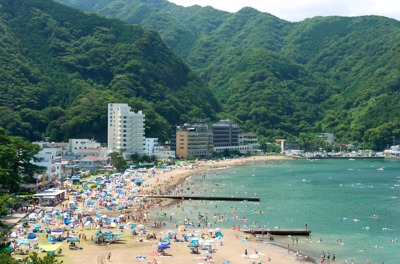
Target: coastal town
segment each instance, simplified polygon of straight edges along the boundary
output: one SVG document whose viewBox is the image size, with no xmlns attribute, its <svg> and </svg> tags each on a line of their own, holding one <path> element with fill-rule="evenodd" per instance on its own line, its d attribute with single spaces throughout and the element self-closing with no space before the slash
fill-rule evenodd
<svg viewBox="0 0 400 264">
<path fill-rule="evenodd" d="M 251 197 L 212 197 L 198 193 L 183 191 L 186 179 L 194 175 L 206 176 L 214 171 L 257 162 L 279 161 L 296 158 L 340 158 L 344 159 L 365 158 L 384 158 L 383 154 L 367 152 L 353 152 L 350 145 L 344 154 L 320 152 L 307 153 L 293 149 L 299 146 L 281 139 L 275 143 L 281 148 L 281 155 L 266 155 L 259 152 L 256 134 L 240 134 L 238 126 L 227 120 L 211 125 L 202 122 L 192 125 L 177 126 L 173 140 L 175 147 L 160 146 L 156 138 L 144 138 L 144 115 L 140 112 L 133 112 L 126 104 L 109 104 L 108 148 L 91 139 L 70 139 L 68 143 L 34 142 L 42 147 L 33 163 L 44 168 L 43 174 L 37 175 L 37 184 L 25 187 L 35 190 L 30 199 L 18 208 L 11 208 L 5 221 L 10 229 L 6 231 L 3 240 L 7 242 L 14 258 L 22 260 L 29 252 L 37 252 L 41 256 L 55 256 L 66 263 L 105 263 L 112 260 L 117 263 L 126 263 L 134 261 L 149 263 L 187 263 L 187 257 L 198 263 L 205 261 L 212 263 L 242 263 L 246 261 L 252 263 L 287 263 L 288 259 L 313 262 L 313 258 L 301 253 L 296 244 L 308 241 L 311 231 L 307 228 L 291 227 L 279 229 L 248 225 L 246 217 L 234 217 L 233 229 L 218 226 L 217 222 L 224 219 L 224 214 L 214 223 L 205 217 L 206 213 L 199 212 L 198 220 L 178 219 L 162 210 L 173 205 L 178 210 L 185 206 L 184 201 L 235 200 L 248 203 L 261 202 L 256 194 Z M 146 162 L 127 163 L 123 171 L 117 171 L 110 157 L 110 151 L 119 151 L 126 161 L 134 154 L 138 156 L 156 156 L 154 160 Z M 211 154 L 226 152 L 237 153 L 235 158 L 212 159 Z M 286 236 L 293 237 L 293 244 L 285 245 Z M 392 147 L 386 154 L 391 156 L 396 149 Z M 233 254 L 241 251 L 245 254 Z M 132 255 L 126 252 L 136 252 Z"/>
</svg>

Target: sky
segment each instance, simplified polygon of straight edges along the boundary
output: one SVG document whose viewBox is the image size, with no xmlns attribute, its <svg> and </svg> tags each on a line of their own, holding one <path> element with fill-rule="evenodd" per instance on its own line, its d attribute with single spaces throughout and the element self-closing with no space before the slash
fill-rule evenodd
<svg viewBox="0 0 400 264">
<path fill-rule="evenodd" d="M 235 12 L 246 6 L 252 7 L 262 12 L 269 13 L 277 17 L 288 21 L 297 22 L 309 18 L 317 16 L 333 16 L 331 15 L 346 16 L 379 15 L 400 20 L 400 1 L 396 0 L 167 0 L 170 2 L 187 7 L 192 5 L 211 6 L 217 9 L 231 12 Z"/>
</svg>

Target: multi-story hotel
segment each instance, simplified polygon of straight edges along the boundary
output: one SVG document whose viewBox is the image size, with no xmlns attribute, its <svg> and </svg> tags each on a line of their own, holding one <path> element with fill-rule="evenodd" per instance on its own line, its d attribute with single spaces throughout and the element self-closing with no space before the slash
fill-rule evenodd
<svg viewBox="0 0 400 264">
<path fill-rule="evenodd" d="M 122 150 L 125 154 L 125 156 L 136 153 L 141 154 L 145 154 L 145 130 L 144 125 L 145 115 L 140 111 L 137 112 L 131 111 L 131 107 L 126 104 L 120 104 L 108 103 L 108 148 L 112 151 L 118 151 Z"/>
<path fill-rule="evenodd" d="M 178 126 L 176 133 L 176 156 L 183 157 L 203 157 L 210 158 L 212 154 L 213 150 L 213 139 L 212 126 L 204 123 L 200 123 L 191 125 L 187 124 L 183 126 Z"/>
<path fill-rule="evenodd" d="M 219 123 L 214 124 L 212 125 L 213 135 L 213 141 L 214 147 L 240 146 L 239 145 L 239 126 L 235 124 L 234 124 L 229 120 L 220 120 Z"/>
</svg>

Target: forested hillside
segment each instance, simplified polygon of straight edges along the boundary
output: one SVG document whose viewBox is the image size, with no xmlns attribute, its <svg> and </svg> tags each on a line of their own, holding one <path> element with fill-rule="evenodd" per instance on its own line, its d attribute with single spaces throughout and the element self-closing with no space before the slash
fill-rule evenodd
<svg viewBox="0 0 400 264">
<path fill-rule="evenodd" d="M 168 132 L 171 124 L 191 121 L 197 118 L 213 119 L 220 110 L 219 104 L 211 92 L 204 84 L 161 39 L 157 32 L 149 30 L 114 19 L 107 19 L 94 14 L 86 14 L 82 12 L 49 0 L 0 0 L 0 63 L 1 67 L 0 84 L 0 126 L 10 131 L 13 135 L 22 136 L 30 140 L 37 140 L 47 135 L 53 141 L 77 137 L 82 138 L 94 138 L 101 142 L 106 142 L 107 128 L 107 103 L 112 102 L 127 103 L 135 110 L 143 110 L 146 115 L 146 135 L 164 140 L 169 138 Z"/>
<path fill-rule="evenodd" d="M 212 8 L 195 6 L 187 8 L 181 7 L 163 0 L 100 0 L 58 0 L 58 1 L 81 9 L 124 20 L 130 23 L 157 30 L 163 38 L 208 85 L 222 104 L 227 115 L 241 123 L 243 128 L 268 137 L 297 136 L 302 132 L 330 132 L 345 142 L 363 142 L 376 149 L 380 149 L 392 142 L 393 137 L 400 138 L 399 122 L 400 110 L 397 106 L 400 98 L 399 90 L 400 86 L 399 71 L 400 41 L 399 22 L 389 18 L 372 16 L 347 18 L 343 17 L 317 17 L 296 23 L 291 23 L 250 8 L 245 8 L 233 14 L 216 10 Z"/>
</svg>

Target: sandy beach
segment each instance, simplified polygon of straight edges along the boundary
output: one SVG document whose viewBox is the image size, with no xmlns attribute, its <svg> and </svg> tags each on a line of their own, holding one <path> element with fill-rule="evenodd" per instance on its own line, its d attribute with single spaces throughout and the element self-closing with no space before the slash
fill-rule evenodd
<svg viewBox="0 0 400 264">
<path fill-rule="evenodd" d="M 93 242 L 91 239 L 100 228 L 75 227 L 71 232 L 84 234 L 87 238 L 76 244 L 83 249 L 69 250 L 69 244 L 65 241 L 61 244 L 62 254 L 56 258 L 67 264 L 74 263 L 170 263 L 176 264 L 193 263 L 277 263 L 287 264 L 298 262 L 299 258 L 296 254 L 296 244 L 290 245 L 290 250 L 285 247 L 275 246 L 267 236 L 250 236 L 238 230 L 222 229 L 223 238 L 212 237 L 213 233 L 206 226 L 198 228 L 193 226 L 183 230 L 169 226 L 163 227 L 152 224 L 151 214 L 147 214 L 149 218 L 145 220 L 139 217 L 134 219 L 128 219 L 124 229 L 113 228 L 112 231 L 119 234 L 121 238 L 114 243 L 106 243 L 99 245 Z M 183 164 L 172 169 L 152 169 L 152 177 L 146 177 L 146 185 L 140 189 L 140 194 L 164 194 L 173 190 L 189 176 L 209 170 L 241 165 L 247 163 L 287 159 L 285 157 L 269 156 L 257 156 L 255 157 L 215 161 L 202 161 L 191 164 Z M 206 233 L 210 235 L 203 237 L 214 252 L 209 251 L 210 247 L 198 247 L 198 253 L 194 254 L 188 246 L 189 242 L 184 241 L 182 234 L 190 235 L 200 238 Z M 170 239 L 170 248 L 165 250 L 166 256 L 160 255 L 157 251 L 157 245 L 163 238 L 168 237 L 168 231 L 176 232 L 176 239 Z M 133 224 L 137 225 L 143 224 L 146 230 L 145 234 L 140 233 L 136 235 L 132 234 L 128 226 Z M 172 203 L 170 201 L 157 202 L 149 211 L 160 210 L 162 206 Z M 39 246 L 46 243 L 46 235 L 42 232 L 38 237 Z M 110 216 L 118 216 L 122 211 L 108 211 L 100 210 Z M 152 239 L 148 238 L 148 233 L 154 233 L 156 238 Z M 87 209 L 84 204 L 78 202 L 76 206 Z M 287 243 L 287 238 L 281 238 L 281 244 Z M 63 210 L 62 206 L 58 206 L 59 210 Z M 44 252 L 38 256 L 45 256 Z M 107 232 L 107 227 L 102 229 Z M 306 240 L 301 238 L 301 243 Z M 64 206 L 70 202 L 66 201 Z"/>
</svg>

